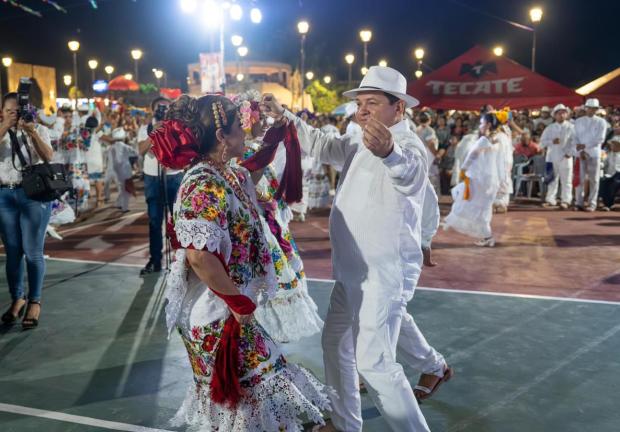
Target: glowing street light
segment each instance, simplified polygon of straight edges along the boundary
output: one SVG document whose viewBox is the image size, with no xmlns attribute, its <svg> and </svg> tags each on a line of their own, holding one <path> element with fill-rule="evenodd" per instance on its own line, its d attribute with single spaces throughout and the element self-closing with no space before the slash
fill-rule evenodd
<svg viewBox="0 0 620 432">
<path fill-rule="evenodd" d="M 231 38 L 231 42 L 233 46 L 238 47 L 243 43 L 243 37 L 239 35 L 233 35 Z"/>
<path fill-rule="evenodd" d="M 260 9 L 256 8 L 252 8 L 250 12 L 250 18 L 253 23 L 258 24 L 262 21 L 262 13 Z"/>
<path fill-rule="evenodd" d="M 244 80 L 244 78 L 245 78 L 243 73 L 238 73 L 236 76 L 237 81 L 240 82 Z"/>
<path fill-rule="evenodd" d="M 68 42 L 68 46 L 69 50 L 73 53 L 73 80 L 74 86 L 78 89 L 78 83 L 77 60 L 77 53 L 80 47 L 80 43 L 76 40 L 73 40 Z M 78 93 L 76 90 L 76 98 Z"/>
<path fill-rule="evenodd" d="M 132 80 L 133 79 L 133 75 L 130 73 L 126 73 L 124 76 L 124 78 L 128 80 Z"/>
<path fill-rule="evenodd" d="M 330 84 L 332 80 L 331 76 L 328 75 L 324 77 L 323 80 L 325 84 Z"/>
<path fill-rule="evenodd" d="M 242 20 L 241 19 L 243 15 L 243 11 L 242 7 L 238 4 L 234 3 L 236 4 L 231 5 L 230 10 L 230 18 L 236 21 Z"/>
<path fill-rule="evenodd" d="M 98 65 L 98 61 L 95 59 L 90 59 L 88 62 L 88 66 L 91 70 L 91 80 L 94 84 L 95 80 L 95 70 L 97 69 Z"/>
<path fill-rule="evenodd" d="M 212 28 L 222 27 L 221 25 L 224 17 L 222 7 L 216 1 L 212 0 L 207 0 L 203 3 L 203 7 L 201 11 L 201 15 L 203 19 L 203 21 L 207 28 L 214 29 Z"/>
<path fill-rule="evenodd" d="M 160 81 L 164 74 L 162 70 L 157 69 L 153 69 L 154 76 L 156 77 L 157 81 L 157 86 L 160 87 Z"/>
<path fill-rule="evenodd" d="M 72 76 L 70 75 L 64 75 L 63 77 L 63 81 L 64 85 L 68 87 L 71 86 L 72 82 Z"/>
<path fill-rule="evenodd" d="M 189 14 L 194 13 L 197 7 L 197 1 L 195 0 L 181 0 L 180 5 L 183 12 Z"/>
<path fill-rule="evenodd" d="M 109 65 L 105 66 L 104 70 L 108 77 L 108 81 L 112 80 L 111 79 L 111 76 L 115 69 L 112 65 Z"/>
<path fill-rule="evenodd" d="M 414 55 L 416 59 L 416 60 L 420 61 L 423 60 L 425 53 L 424 49 L 420 48 L 416 48 L 414 51 Z"/>
<path fill-rule="evenodd" d="M 312 71 L 308 71 L 305 75 L 306 79 L 308 79 L 310 82 L 314 77 L 314 73 Z"/>
<path fill-rule="evenodd" d="M 309 25 L 308 21 L 302 20 L 297 23 L 297 27 L 298 31 L 301 36 L 300 55 L 300 65 L 301 87 L 301 103 L 302 111 L 304 108 L 304 100 L 305 84 L 304 80 L 305 76 L 304 72 L 305 70 L 305 42 L 307 34 L 309 30 Z"/>
<path fill-rule="evenodd" d="M 138 65 L 139 61 L 142 57 L 143 56 L 143 52 L 139 49 L 132 49 L 130 53 L 134 61 L 134 73 L 136 82 L 138 82 L 139 78 L 139 74 Z"/>
<path fill-rule="evenodd" d="M 494 55 L 498 56 L 498 57 L 503 55 L 504 51 L 503 47 L 498 45 L 493 48 L 493 51 Z"/>
<path fill-rule="evenodd" d="M 533 24 L 533 38 L 531 60 L 531 70 L 535 72 L 536 43 L 536 31 L 538 24 L 542 21 L 543 12 L 540 7 L 533 7 L 529 12 L 530 18 Z"/>
<path fill-rule="evenodd" d="M 361 68 L 361 73 L 364 77 L 367 74 L 368 70 L 368 68 L 364 66 L 364 67 Z"/>
<path fill-rule="evenodd" d="M 13 59 L 10 57 L 3 57 L 2 60 L 2 64 L 5 68 L 9 68 L 12 64 L 13 63 Z M 1 76 L 1 72 L 0 75 L 0 95 L 3 95 L 1 83 L 2 81 Z"/>
<path fill-rule="evenodd" d="M 539 7 L 534 7 L 536 8 L 532 8 L 529 12 L 530 18 L 533 23 L 538 23 L 542 20 L 543 13 L 542 9 Z"/>
<path fill-rule="evenodd" d="M 383 59 L 381 59 L 378 63 L 379 66 L 383 67 L 387 67 L 388 63 L 387 64 L 387 60 Z"/>
<path fill-rule="evenodd" d="M 364 45 L 364 67 L 367 67 L 368 63 L 368 43 L 371 41 L 372 37 L 372 33 L 371 31 L 367 29 L 362 29 L 359 33 L 360 38 L 362 41 Z"/>
<path fill-rule="evenodd" d="M 419 70 L 419 69 L 415 71 L 415 77 L 419 79 L 420 78 L 424 75 L 423 74 L 422 70 Z"/>
<path fill-rule="evenodd" d="M 348 85 L 350 88 L 352 81 L 352 65 L 355 60 L 355 56 L 351 53 L 349 53 L 345 55 L 345 61 L 348 65 Z"/>
<path fill-rule="evenodd" d="M 247 47 L 245 46 L 240 46 L 239 48 L 238 46 L 237 52 L 240 57 L 244 57 L 247 56 L 249 51 Z"/>
</svg>

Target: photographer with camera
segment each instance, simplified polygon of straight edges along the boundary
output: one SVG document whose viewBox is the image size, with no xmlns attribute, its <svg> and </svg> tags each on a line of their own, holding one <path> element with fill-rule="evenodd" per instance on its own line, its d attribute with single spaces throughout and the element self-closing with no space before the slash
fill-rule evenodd
<svg viewBox="0 0 620 432">
<path fill-rule="evenodd" d="M 34 123 L 34 116 L 28 109 L 28 105 L 19 103 L 21 94 L 9 93 L 2 99 L 2 118 L 0 124 L 0 235 L 6 251 L 6 274 L 12 301 L 10 308 L 1 317 L 4 324 L 12 324 L 26 312 L 21 326 L 25 329 L 31 329 L 37 327 L 41 309 L 41 295 L 46 267 L 43 252 L 46 229 L 50 215 L 50 203 L 29 199 L 22 187 L 22 169 L 26 168 L 15 154 L 15 149 L 31 157 L 29 162 L 33 165 L 52 160 L 53 152 L 47 128 L 42 125 Z M 27 302 L 23 285 L 23 260 L 25 254 L 29 288 Z"/>
<path fill-rule="evenodd" d="M 160 165 L 151 150 L 152 143 L 148 136 L 151 131 L 158 128 L 165 117 L 170 101 L 162 97 L 158 97 L 152 103 L 153 118 L 151 124 L 146 127 L 141 127 L 138 133 L 139 150 L 144 159 L 144 183 L 149 223 L 150 259 L 140 273 L 142 275 L 161 271 L 163 244 L 162 226 L 167 212 L 171 212 L 184 173 L 179 170 L 168 170 Z"/>
</svg>

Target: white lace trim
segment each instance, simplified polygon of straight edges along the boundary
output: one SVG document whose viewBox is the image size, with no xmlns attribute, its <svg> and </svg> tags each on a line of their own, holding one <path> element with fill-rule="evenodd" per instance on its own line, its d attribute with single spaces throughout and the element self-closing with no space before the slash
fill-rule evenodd
<svg viewBox="0 0 620 432">
<path fill-rule="evenodd" d="M 279 290 L 276 296 L 268 301 L 255 310 L 255 316 L 258 321 L 272 338 L 279 343 L 296 341 L 301 338 L 311 336 L 317 333 L 321 332 L 324 324 L 318 313 L 318 308 L 305 289 L 300 287 L 290 290 Z"/>
<path fill-rule="evenodd" d="M 168 331 L 168 339 L 176 327 L 177 321 L 181 312 L 183 300 L 187 292 L 188 287 L 187 276 L 187 266 L 185 265 L 186 249 L 178 249 L 175 254 L 168 277 L 166 279 L 166 284 L 164 296 L 167 301 L 165 308 L 166 318 L 166 323 Z"/>
<path fill-rule="evenodd" d="M 301 415 L 318 424 L 325 424 L 321 412 L 330 409 L 327 387 L 321 384 L 307 369 L 288 363 L 285 369 L 254 387 L 247 389 L 248 393 L 234 410 L 212 402 L 210 398 L 208 384 L 192 385 L 182 405 L 170 423 L 175 427 L 189 425 L 188 430 L 197 431 L 257 432 L 282 430 L 289 431 L 302 431 Z"/>
<path fill-rule="evenodd" d="M 215 223 L 204 220 L 197 219 L 193 220 L 183 219 L 175 221 L 175 232 L 178 240 L 183 248 L 188 248 L 191 244 L 196 250 L 201 250 L 205 249 L 211 252 L 217 252 L 222 253 L 226 262 L 229 260 L 232 249 L 230 237 L 228 231 L 223 229 Z"/>
</svg>

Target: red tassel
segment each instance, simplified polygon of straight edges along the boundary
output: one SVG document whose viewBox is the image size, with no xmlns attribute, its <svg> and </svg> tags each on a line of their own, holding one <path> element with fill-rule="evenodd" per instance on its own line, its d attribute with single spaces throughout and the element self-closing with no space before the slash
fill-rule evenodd
<svg viewBox="0 0 620 432">
<path fill-rule="evenodd" d="M 211 399 L 216 403 L 222 404 L 233 408 L 237 405 L 242 395 L 238 374 L 239 366 L 238 344 L 240 331 L 240 326 L 232 314 L 225 322 L 215 360 L 215 368 L 210 385 L 211 395 Z"/>
<path fill-rule="evenodd" d="M 252 156 L 241 163 L 241 165 L 250 171 L 255 171 L 264 168 L 272 162 L 275 156 L 279 143 L 283 141 L 286 149 L 286 163 L 281 181 L 275 195 L 276 200 L 282 198 L 288 203 L 299 202 L 302 197 L 302 181 L 301 158 L 301 151 L 296 129 L 291 121 L 288 125 L 278 128 L 270 128 L 265 135 L 263 139 L 264 146 Z"/>
</svg>

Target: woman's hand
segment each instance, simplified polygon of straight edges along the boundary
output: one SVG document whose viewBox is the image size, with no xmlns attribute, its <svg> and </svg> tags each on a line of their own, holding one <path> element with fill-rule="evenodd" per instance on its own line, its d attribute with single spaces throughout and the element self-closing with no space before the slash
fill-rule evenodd
<svg viewBox="0 0 620 432">
<path fill-rule="evenodd" d="M 20 119 L 18 123 L 18 127 L 28 134 L 30 136 L 31 136 L 36 132 L 35 128 L 35 124 L 31 122 L 26 122 L 22 119 Z"/>
<path fill-rule="evenodd" d="M 231 314 L 234 316 L 238 323 L 242 325 L 247 324 L 249 324 L 254 318 L 253 314 L 243 315 L 241 315 L 231 310 Z"/>
</svg>

